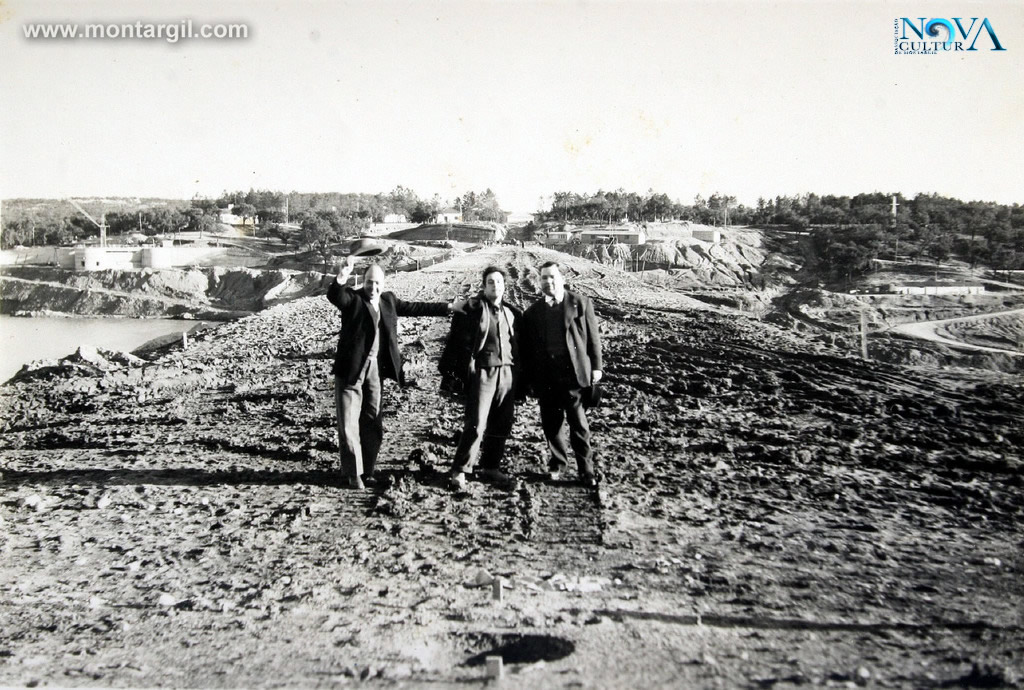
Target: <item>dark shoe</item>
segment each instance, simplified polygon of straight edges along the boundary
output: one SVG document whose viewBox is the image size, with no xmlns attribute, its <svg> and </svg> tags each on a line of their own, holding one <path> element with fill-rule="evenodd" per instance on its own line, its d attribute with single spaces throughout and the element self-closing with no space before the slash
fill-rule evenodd
<svg viewBox="0 0 1024 690">
<path fill-rule="evenodd" d="M 478 475 L 481 481 L 487 481 L 502 484 L 508 484 L 512 481 L 510 476 L 498 469 L 483 469 L 478 472 Z"/>
<path fill-rule="evenodd" d="M 593 488 L 597 486 L 597 479 L 595 475 L 582 475 L 580 478 L 580 483 L 585 487 L 589 488 Z"/>
<path fill-rule="evenodd" d="M 379 486 L 380 482 L 380 478 L 376 475 L 371 473 L 372 474 L 364 474 L 361 479 L 364 485 L 371 488 Z"/>
</svg>

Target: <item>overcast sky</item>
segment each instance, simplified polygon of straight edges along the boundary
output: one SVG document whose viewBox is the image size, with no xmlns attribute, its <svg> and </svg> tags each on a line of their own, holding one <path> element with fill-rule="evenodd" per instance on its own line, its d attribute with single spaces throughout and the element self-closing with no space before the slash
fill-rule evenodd
<svg viewBox="0 0 1024 690">
<path fill-rule="evenodd" d="M 697 194 L 727 193 L 752 206 L 758 197 L 804 193 L 925 192 L 1008 203 L 1024 202 L 1021 156 L 1024 140 L 1024 2 L 648 2 L 642 1 L 452 2 L 145 2 L 5 0 L 0 6 L 0 197 L 118 196 L 188 197 L 251 187 L 288 191 L 387 192 L 400 183 L 426 198 L 438 192 L 444 199 L 490 187 L 508 211 L 536 211 L 539 198 L 555 191 L 658 190 L 689 204 Z M 246 23 L 248 40 L 137 41 L 27 40 L 26 22 L 177 23 L 188 17 L 195 24 Z M 975 50 L 928 55 L 894 55 L 894 21 L 902 17 L 987 17 L 1005 51 L 995 51 L 986 31 Z"/>
</svg>

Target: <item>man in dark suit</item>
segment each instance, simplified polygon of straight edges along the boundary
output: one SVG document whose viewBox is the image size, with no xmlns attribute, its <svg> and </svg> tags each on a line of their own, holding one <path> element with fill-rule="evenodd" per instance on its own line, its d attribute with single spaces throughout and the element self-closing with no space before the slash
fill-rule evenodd
<svg viewBox="0 0 1024 690">
<path fill-rule="evenodd" d="M 480 478 L 506 484 L 510 479 L 501 469 L 505 446 L 514 420 L 515 390 L 519 366 L 517 329 L 523 312 L 503 300 L 508 276 L 504 268 L 489 266 L 483 270 L 483 289 L 476 297 L 469 299 L 463 312 L 454 316 L 447 343 L 438 367 L 446 379 L 459 382 L 465 395 L 464 425 L 449 476 L 453 489 L 464 489 L 467 474 L 472 473 L 478 457 L 481 465 Z"/>
<path fill-rule="evenodd" d="M 528 377 L 529 388 L 538 397 L 542 427 L 550 450 L 549 469 L 550 477 L 557 481 L 569 462 L 563 428 L 567 420 L 569 428 L 569 441 L 575 455 L 581 483 L 593 487 L 596 483 L 590 432 L 584 404 L 595 395 L 597 385 L 602 377 L 602 348 L 597 322 L 591 301 L 586 297 L 566 289 L 561 269 L 555 261 L 541 265 L 540 278 L 543 298 L 529 307 L 524 314 L 520 348 L 522 353 L 524 374 Z"/>
<path fill-rule="evenodd" d="M 397 316 L 445 316 L 460 308 L 464 302 L 449 303 L 409 302 L 399 299 L 391 292 L 383 292 L 384 272 L 378 265 L 371 265 L 364 271 L 362 289 L 354 289 L 346 285 L 354 264 L 354 257 L 350 255 L 327 290 L 327 298 L 341 313 L 342 324 L 332 372 L 335 377 L 335 397 L 343 480 L 350 488 L 363 488 L 365 479 L 372 479 L 383 433 L 380 411 L 382 380 L 390 378 L 403 385 L 402 361 L 397 338 Z"/>
</svg>

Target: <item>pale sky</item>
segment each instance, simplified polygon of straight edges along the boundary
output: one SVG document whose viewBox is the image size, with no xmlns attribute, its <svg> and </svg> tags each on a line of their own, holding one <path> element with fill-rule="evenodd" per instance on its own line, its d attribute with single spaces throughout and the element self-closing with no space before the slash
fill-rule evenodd
<svg viewBox="0 0 1024 690">
<path fill-rule="evenodd" d="M 1024 139 L 1024 2 L 909 2 L 651 2 L 636 0 L 514 2 L 452 0 L 448 2 L 148 2 L 0 0 L 0 197 L 125 196 L 191 197 L 253 187 L 287 191 L 388 192 L 398 184 L 445 199 L 491 187 L 507 211 L 537 211 L 539 197 L 556 191 L 657 190 L 686 203 L 718 191 L 753 206 L 759 196 L 871 192 L 933 192 L 965 199 L 1024 203 L 1021 157 Z M 212 41 L 27 40 L 26 22 L 177 23 L 188 17 L 194 23 L 247 23 L 249 39 Z M 901 17 L 988 18 L 1005 51 L 995 51 L 985 32 L 973 52 L 894 56 L 894 21 Z"/>
</svg>

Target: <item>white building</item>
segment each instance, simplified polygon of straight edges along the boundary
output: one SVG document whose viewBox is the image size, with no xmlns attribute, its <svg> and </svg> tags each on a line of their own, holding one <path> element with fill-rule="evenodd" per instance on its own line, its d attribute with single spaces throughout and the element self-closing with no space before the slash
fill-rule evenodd
<svg viewBox="0 0 1024 690">
<path fill-rule="evenodd" d="M 459 209 L 451 208 L 447 208 L 437 213 L 437 223 L 462 223 L 462 218 L 461 213 Z"/>
<path fill-rule="evenodd" d="M 584 230 L 579 233 L 582 244 L 602 244 L 615 243 L 631 245 L 640 245 L 646 243 L 646 237 L 643 231 L 638 229 L 610 228 Z"/>
</svg>

